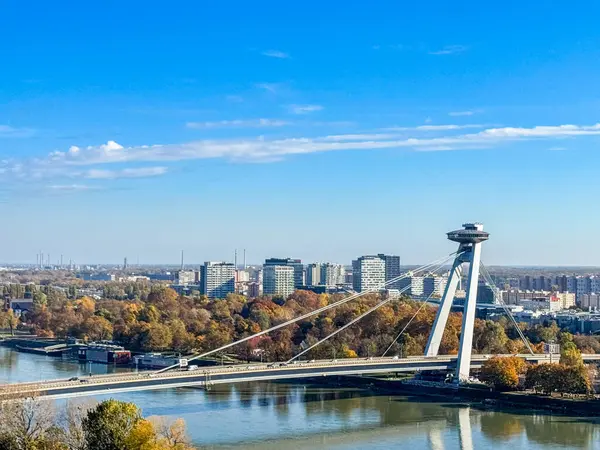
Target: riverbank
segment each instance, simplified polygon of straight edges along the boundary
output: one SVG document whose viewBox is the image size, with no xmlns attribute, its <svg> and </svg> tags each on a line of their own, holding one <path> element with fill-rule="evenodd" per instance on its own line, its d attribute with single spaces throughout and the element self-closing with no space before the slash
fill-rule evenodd
<svg viewBox="0 0 600 450">
<path fill-rule="evenodd" d="M 560 398 L 521 392 L 499 392 L 490 390 L 464 387 L 424 385 L 407 383 L 402 380 L 393 380 L 373 377 L 359 376 L 337 376 L 333 377 L 320 377 L 309 380 L 315 384 L 338 387 L 354 387 L 391 395 L 401 395 L 416 398 L 428 397 L 441 401 L 461 402 L 481 409 L 496 408 L 510 409 L 524 411 L 544 411 L 559 414 L 581 416 L 600 416 L 600 400 L 594 399 Z"/>
</svg>

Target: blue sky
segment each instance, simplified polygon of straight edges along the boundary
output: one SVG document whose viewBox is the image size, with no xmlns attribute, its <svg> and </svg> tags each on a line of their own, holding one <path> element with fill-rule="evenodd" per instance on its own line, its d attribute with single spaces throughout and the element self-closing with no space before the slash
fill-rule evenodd
<svg viewBox="0 0 600 450">
<path fill-rule="evenodd" d="M 492 234 L 482 257 L 489 264 L 600 265 L 600 246 L 597 242 L 600 121 L 600 3 L 587 0 L 576 4 L 505 1 L 501 7 L 474 2 L 305 2 L 291 7 L 279 2 L 74 2 L 6 1 L 0 7 L 0 262 L 34 262 L 38 250 L 80 262 L 117 262 L 125 256 L 141 262 L 177 262 L 182 248 L 189 262 L 231 258 L 235 248 L 246 248 L 251 263 L 272 255 L 347 263 L 359 254 L 385 252 L 400 254 L 406 263 L 427 262 L 454 249 L 443 233 L 470 220 L 481 220 Z"/>
</svg>

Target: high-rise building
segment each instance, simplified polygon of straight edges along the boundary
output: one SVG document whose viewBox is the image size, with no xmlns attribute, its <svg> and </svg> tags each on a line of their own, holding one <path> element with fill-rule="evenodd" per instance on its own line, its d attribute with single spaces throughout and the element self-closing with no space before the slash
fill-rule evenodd
<svg viewBox="0 0 600 450">
<path fill-rule="evenodd" d="M 345 278 L 345 269 L 343 265 L 339 264 L 328 263 L 324 263 L 320 265 L 320 284 L 327 286 L 335 286 L 339 285 L 344 284 Z"/>
<path fill-rule="evenodd" d="M 434 274 L 429 274 L 423 278 L 423 297 L 441 297 L 443 294 L 446 287 L 447 281 L 447 277 Z"/>
<path fill-rule="evenodd" d="M 294 287 L 297 289 L 301 288 L 304 284 L 304 268 L 300 259 L 284 258 L 270 258 L 265 260 L 264 269 L 268 266 L 291 266 L 294 270 Z"/>
<path fill-rule="evenodd" d="M 600 293 L 600 277 L 596 276 L 592 276 L 591 278 L 590 276 L 590 293 L 594 293 L 596 294 Z"/>
<path fill-rule="evenodd" d="M 576 297 L 579 298 L 584 295 L 587 294 L 591 293 L 591 281 L 589 277 L 585 277 L 581 276 L 582 277 L 577 277 L 577 286 Z"/>
<path fill-rule="evenodd" d="M 407 277 L 399 281 L 398 285 L 398 289 L 401 290 L 405 288 L 409 288 L 405 291 L 402 292 L 405 294 L 414 297 L 422 297 L 424 293 L 424 277 L 420 276 L 413 276 Z"/>
<path fill-rule="evenodd" d="M 393 255 L 378 254 L 377 256 L 382 259 L 385 263 L 385 281 L 387 282 L 391 280 L 400 276 L 400 257 Z M 385 287 L 389 289 L 399 289 L 400 284 L 397 281 Z"/>
<path fill-rule="evenodd" d="M 225 298 L 227 294 L 235 292 L 235 266 L 233 263 L 219 262 L 206 262 L 201 268 L 201 278 L 202 282 L 201 287 L 201 293 L 211 298 Z"/>
<path fill-rule="evenodd" d="M 262 293 L 262 285 L 257 282 L 250 282 L 248 283 L 248 287 L 247 294 L 248 298 L 255 298 L 261 295 Z"/>
<path fill-rule="evenodd" d="M 378 256 L 362 256 L 352 262 L 353 272 L 353 289 L 358 292 L 370 290 L 384 289 L 385 278 L 386 274 L 385 267 L 385 260 L 384 260 Z"/>
<path fill-rule="evenodd" d="M 577 293 L 577 277 L 573 276 L 569 276 L 566 281 L 567 287 L 567 292 L 573 293 Z"/>
<path fill-rule="evenodd" d="M 321 263 L 312 263 L 307 265 L 306 272 L 306 286 L 316 286 L 321 284 Z"/>
<path fill-rule="evenodd" d="M 492 304 L 495 303 L 494 293 L 493 289 L 484 282 L 480 281 L 479 283 L 476 303 Z"/>
<path fill-rule="evenodd" d="M 263 294 L 287 297 L 293 293 L 295 289 L 295 268 L 291 266 L 265 265 L 263 275 Z"/>
</svg>

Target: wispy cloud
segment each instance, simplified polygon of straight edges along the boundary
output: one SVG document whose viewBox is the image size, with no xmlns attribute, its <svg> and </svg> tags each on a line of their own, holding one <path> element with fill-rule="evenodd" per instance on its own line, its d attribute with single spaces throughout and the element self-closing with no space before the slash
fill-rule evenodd
<svg viewBox="0 0 600 450">
<path fill-rule="evenodd" d="M 557 146 L 553 146 L 555 147 L 551 147 L 547 150 L 554 151 L 563 151 L 567 150 L 567 147 Z"/>
<path fill-rule="evenodd" d="M 130 178 L 138 178 L 159 176 L 167 173 L 168 169 L 167 167 L 145 167 L 141 168 L 130 168 L 119 170 L 91 169 L 84 174 L 85 178 L 94 179 L 107 179 Z"/>
<path fill-rule="evenodd" d="M 290 112 L 294 113 L 295 114 L 305 114 L 313 112 L 320 111 L 324 109 L 323 106 L 319 105 L 311 104 L 303 105 L 299 105 L 293 104 L 295 105 L 289 105 Z"/>
<path fill-rule="evenodd" d="M 264 83 L 259 83 L 255 84 L 256 88 L 264 90 L 273 94 L 277 94 L 281 89 L 283 85 L 281 84 L 283 83 L 272 83 L 262 82 Z"/>
<path fill-rule="evenodd" d="M 88 178 L 103 180 L 157 176 L 166 173 L 169 162 L 223 158 L 235 162 L 273 162 L 290 156 L 337 151 L 371 151 L 383 149 L 401 149 L 417 151 L 446 151 L 466 149 L 487 149 L 524 141 L 600 136 L 600 123 L 593 125 L 568 125 L 524 127 L 505 127 L 487 128 L 478 132 L 463 134 L 461 126 L 442 126 L 426 125 L 419 127 L 396 127 L 392 130 L 400 129 L 401 133 L 367 133 L 310 137 L 292 137 L 281 139 L 268 139 L 262 136 L 251 138 L 202 140 L 178 144 L 148 145 L 124 147 L 113 140 L 98 146 L 85 148 L 73 147 L 63 152 L 53 152 L 44 158 L 0 161 L 0 184 L 14 180 L 33 182 L 42 179 L 65 179 Z M 163 162 L 160 167 L 133 167 L 108 170 L 105 166 L 109 164 L 129 164 Z M 446 132 L 441 136 L 424 135 L 421 131 L 433 129 Z M 71 185 L 66 183 L 56 183 L 56 186 Z M 411 135 L 408 129 L 418 134 Z"/>
<path fill-rule="evenodd" d="M 282 51 L 276 50 L 270 49 L 272 50 L 267 50 L 262 52 L 261 54 L 268 57 L 283 59 L 289 59 L 290 55 L 289 54 Z"/>
<path fill-rule="evenodd" d="M 0 124 L 0 138 L 13 138 L 30 137 L 35 133 L 33 129 L 27 128 L 18 128 L 7 125 Z"/>
<path fill-rule="evenodd" d="M 238 120 L 209 121 L 207 122 L 186 122 L 186 128 L 197 129 L 226 128 L 251 128 L 274 127 L 279 127 L 289 125 L 290 123 L 286 121 L 274 119 L 260 118 L 261 119 Z"/>
<path fill-rule="evenodd" d="M 69 185 L 51 185 L 47 188 L 53 191 L 66 192 L 73 192 L 93 190 L 98 189 L 97 187 L 93 186 L 77 184 L 71 184 Z"/>
<path fill-rule="evenodd" d="M 439 125 L 424 125 L 413 127 L 402 127 L 398 126 L 385 128 L 381 130 L 388 131 L 447 131 L 467 129 L 483 128 L 487 125 L 479 124 L 465 124 L 461 125 L 453 124 L 443 124 Z"/>
<path fill-rule="evenodd" d="M 465 52 L 468 48 L 467 46 L 461 45 L 448 45 L 438 50 L 429 52 L 430 55 L 446 55 L 457 54 Z"/>
<path fill-rule="evenodd" d="M 475 111 L 469 111 L 459 111 L 449 112 L 448 115 L 452 117 L 456 117 L 471 116 L 475 114 Z"/>
</svg>

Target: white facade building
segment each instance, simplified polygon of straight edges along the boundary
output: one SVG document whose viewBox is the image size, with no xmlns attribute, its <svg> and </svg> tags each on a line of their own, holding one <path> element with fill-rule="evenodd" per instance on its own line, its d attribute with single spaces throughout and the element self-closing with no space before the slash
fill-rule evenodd
<svg viewBox="0 0 600 450">
<path fill-rule="evenodd" d="M 294 267 L 290 266 L 284 266 L 271 265 L 267 266 L 264 266 L 263 273 L 263 292 L 267 295 L 274 295 L 286 297 L 286 298 L 293 293 L 295 289 L 294 282 Z"/>
<path fill-rule="evenodd" d="M 321 284 L 321 263 L 313 263 L 307 265 L 306 274 L 306 286 L 316 286 Z"/>
<path fill-rule="evenodd" d="M 324 263 L 320 265 L 320 284 L 327 286 L 333 286 L 340 285 L 344 284 L 345 276 L 345 269 L 343 265 L 339 264 L 328 263 Z"/>
<path fill-rule="evenodd" d="M 373 290 L 384 289 L 385 277 L 385 261 L 378 256 L 363 256 L 352 262 L 353 272 L 353 289 L 358 292 Z"/>
<path fill-rule="evenodd" d="M 235 267 L 233 263 L 219 262 L 205 262 L 201 269 L 201 277 L 202 281 L 201 288 L 201 293 L 206 295 L 210 298 L 226 298 L 227 294 L 235 292 Z"/>
</svg>

